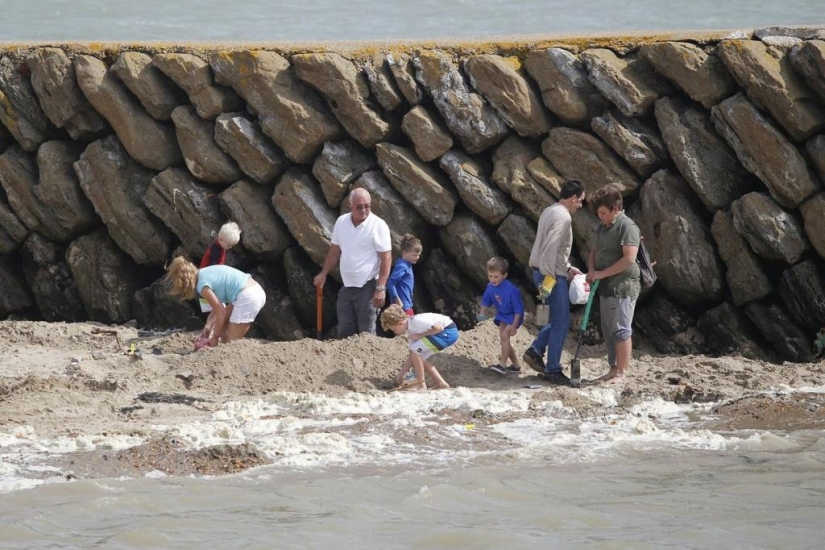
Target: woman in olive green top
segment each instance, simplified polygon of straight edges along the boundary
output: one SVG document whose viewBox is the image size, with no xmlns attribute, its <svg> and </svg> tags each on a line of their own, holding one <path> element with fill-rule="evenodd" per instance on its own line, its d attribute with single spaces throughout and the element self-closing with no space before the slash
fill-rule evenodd
<svg viewBox="0 0 825 550">
<path fill-rule="evenodd" d="M 608 355 L 609 371 L 597 380 L 615 383 L 623 382 L 630 363 L 632 351 L 632 324 L 636 301 L 640 293 L 640 272 L 636 259 L 641 237 L 638 227 L 622 210 L 623 204 L 621 193 L 613 186 L 609 184 L 591 194 L 589 201 L 592 209 L 602 222 L 595 232 L 595 243 L 589 254 L 587 281 L 601 280 L 598 290 L 602 331 Z"/>
</svg>

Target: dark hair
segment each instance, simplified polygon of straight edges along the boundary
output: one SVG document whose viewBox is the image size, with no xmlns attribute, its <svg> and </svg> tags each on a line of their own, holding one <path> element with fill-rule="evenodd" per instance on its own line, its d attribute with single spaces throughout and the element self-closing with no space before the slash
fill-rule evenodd
<svg viewBox="0 0 825 550">
<path fill-rule="evenodd" d="M 400 248 L 402 252 L 406 252 L 416 250 L 420 250 L 423 248 L 421 242 L 418 238 L 411 234 L 407 233 L 402 238 L 400 244 Z"/>
<path fill-rule="evenodd" d="M 613 184 L 607 184 L 594 192 L 587 198 L 591 209 L 594 213 L 598 212 L 599 207 L 604 206 L 612 211 L 617 207 L 622 210 L 623 200 L 620 192 Z"/>
<path fill-rule="evenodd" d="M 486 267 L 488 272 L 498 272 L 504 275 L 508 274 L 509 262 L 505 258 L 499 257 L 494 257 L 487 261 Z"/>
<path fill-rule="evenodd" d="M 571 179 L 564 182 L 561 187 L 559 197 L 561 199 L 566 199 L 572 197 L 577 197 L 581 195 L 584 191 L 584 184 L 579 180 L 575 179 Z"/>
</svg>

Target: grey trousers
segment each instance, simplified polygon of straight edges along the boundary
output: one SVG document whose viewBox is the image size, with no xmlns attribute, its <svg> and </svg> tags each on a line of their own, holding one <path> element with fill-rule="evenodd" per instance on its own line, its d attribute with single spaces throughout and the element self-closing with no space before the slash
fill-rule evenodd
<svg viewBox="0 0 825 550">
<path fill-rule="evenodd" d="M 339 290 L 337 302 L 338 338 L 344 338 L 358 333 L 367 332 L 375 335 L 378 309 L 373 304 L 373 298 L 377 281 L 374 279 L 369 281 L 362 287 L 343 287 Z"/>
</svg>

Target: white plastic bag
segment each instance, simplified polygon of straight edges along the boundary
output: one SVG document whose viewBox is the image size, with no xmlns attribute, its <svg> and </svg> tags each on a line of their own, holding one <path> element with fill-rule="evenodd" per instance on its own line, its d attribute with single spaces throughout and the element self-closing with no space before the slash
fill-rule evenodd
<svg viewBox="0 0 825 550">
<path fill-rule="evenodd" d="M 569 287 L 569 298 L 571 303 L 580 305 L 582 304 L 586 304 L 588 300 L 590 292 L 590 283 L 587 282 L 585 274 L 576 274 L 570 282 Z"/>
</svg>

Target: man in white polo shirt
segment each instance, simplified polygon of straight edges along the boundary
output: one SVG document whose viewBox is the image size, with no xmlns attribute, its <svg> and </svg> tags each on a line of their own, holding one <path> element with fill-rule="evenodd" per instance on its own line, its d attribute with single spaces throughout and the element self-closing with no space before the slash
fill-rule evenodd
<svg viewBox="0 0 825 550">
<path fill-rule="evenodd" d="M 351 212 L 338 217 L 334 227 L 330 247 L 321 271 L 314 279 L 315 286 L 323 286 L 327 276 L 340 260 L 340 271 L 344 286 L 339 291 L 337 303 L 338 333 L 341 339 L 364 331 L 375 335 L 377 312 L 385 303 L 386 285 L 392 264 L 390 231 L 385 221 L 371 212 L 371 197 L 367 190 L 358 187 L 349 194 Z"/>
</svg>

